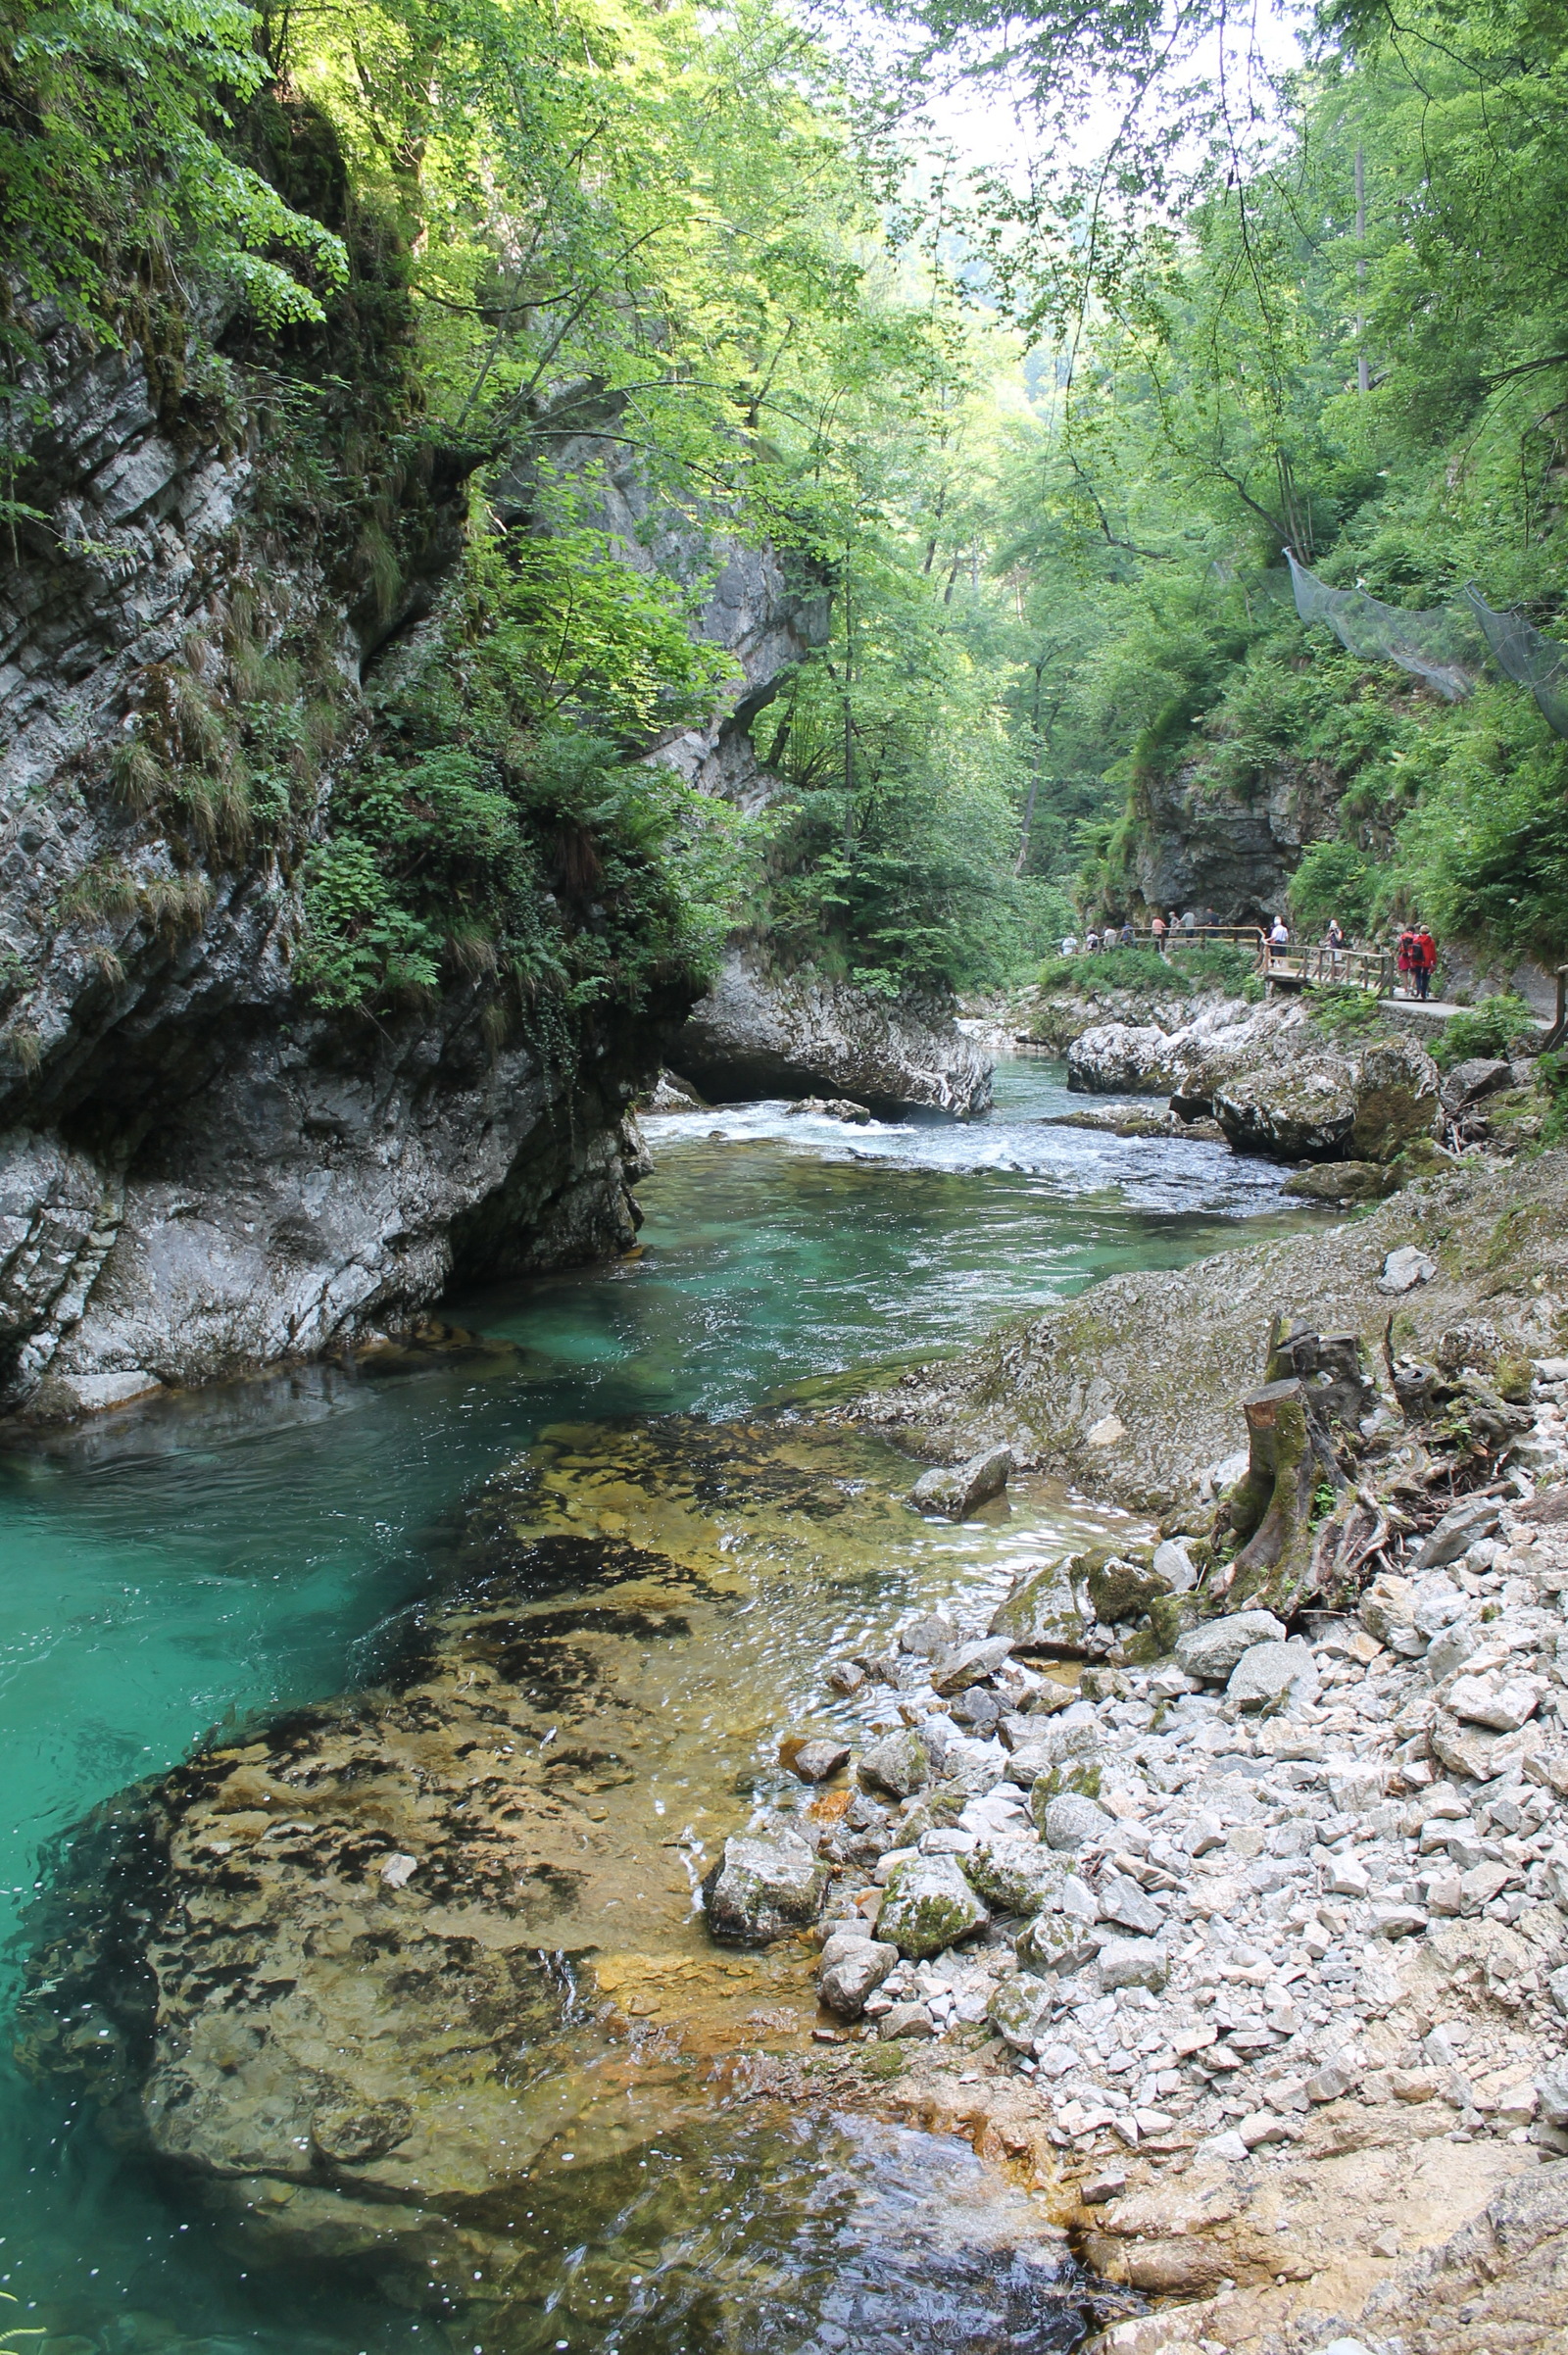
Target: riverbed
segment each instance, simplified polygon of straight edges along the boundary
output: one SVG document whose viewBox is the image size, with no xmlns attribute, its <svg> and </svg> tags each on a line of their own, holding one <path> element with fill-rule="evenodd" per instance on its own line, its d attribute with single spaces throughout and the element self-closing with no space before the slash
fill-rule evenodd
<svg viewBox="0 0 1568 2355">
<path fill-rule="evenodd" d="M 707 1424 L 748 1418 L 805 1385 L 891 1358 L 956 1349 L 996 1319 L 1055 1300 L 1114 1270 L 1173 1265 L 1304 1219 L 1281 1202 L 1278 1171 L 1204 1143 L 1115 1138 L 1051 1123 L 1068 1102 L 1054 1065 L 1004 1064 L 991 1119 L 851 1127 L 767 1104 L 654 1120 L 642 1255 L 612 1269 L 490 1289 L 450 1302 L 449 1320 L 475 1338 L 349 1368 L 314 1368 L 115 1418 L 0 1463 L 6 1573 L 0 1607 L 7 1806 L 0 1818 L 0 1881 L 13 1931 L 51 1877 L 58 1846 L 96 1803 L 259 1712 L 328 1695 L 373 1677 L 406 1614 L 452 1575 L 477 1486 L 517 1458 L 570 1473 L 555 1502 L 593 1538 L 648 1508 L 647 1463 L 710 1452 Z M 891 2348 L 914 2328 L 937 2348 L 1069 2346 L 1084 2325 L 1026 2196 L 1001 2192 L 961 2148 L 869 2122 L 691 2106 L 689 2086 L 592 2173 L 543 2186 L 528 2217 L 538 2280 L 526 2345 L 606 2350 Z M 818 1707 L 826 1651 L 881 1642 L 915 1605 L 982 1616 L 1020 1562 L 1085 1522 L 1086 1508 L 1033 1481 L 962 1530 L 921 1523 L 901 1502 L 907 1470 L 890 1451 L 851 1441 L 812 1477 L 843 1484 L 847 1518 L 831 1569 L 779 1519 L 713 1538 L 750 1595 L 703 1622 L 659 1741 L 638 1763 L 637 1799 L 668 1827 L 669 1870 L 637 1929 L 643 1948 L 701 1952 L 690 1889 L 708 1843 L 779 1793 L 776 1731 Z M 110 2355 L 175 2346 L 484 2349 L 492 2345 L 472 2319 L 413 2314 L 356 2281 L 251 2269 L 207 2211 L 115 2153 L 100 2125 L 9 2072 L 0 2084 L 4 2285 L 21 2300 L 19 2355 Z M 604 1937 L 587 1921 L 548 1927 L 552 1945 Z"/>
</svg>

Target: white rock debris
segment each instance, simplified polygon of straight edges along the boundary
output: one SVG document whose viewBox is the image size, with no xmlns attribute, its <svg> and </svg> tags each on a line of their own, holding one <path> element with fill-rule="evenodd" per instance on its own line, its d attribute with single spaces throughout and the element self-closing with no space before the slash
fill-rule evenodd
<svg viewBox="0 0 1568 2355">
<path fill-rule="evenodd" d="M 1568 2154 L 1568 1490 L 1542 1493 L 1517 1476 L 1504 1496 L 1467 1501 L 1449 1519 L 1467 1545 L 1407 1539 L 1400 1573 L 1380 1575 L 1350 1613 L 1310 1612 L 1292 1637 L 1261 1613 L 1209 1622 L 1179 1646 L 1180 1663 L 1092 1673 L 1091 1692 L 1059 1708 L 1060 1685 L 1013 1656 L 987 1678 L 1000 1709 L 984 1741 L 941 1702 L 943 1653 L 912 1644 L 902 1657 L 927 1679 L 898 1692 L 906 1729 L 869 1755 L 845 1813 L 818 1838 L 819 1860 L 834 1867 L 822 1996 L 860 2036 L 974 2039 L 982 2022 L 1049 2100 L 1052 2140 L 1078 2155 L 1136 2145 L 1228 2159 L 1299 2138 L 1313 2110 L 1333 2102 L 1422 2106 L 1425 2131 L 1462 2140 L 1493 2134 Z M 1568 1472 L 1562 1406 L 1568 1363 L 1542 1361 L 1534 1385 L 1536 1475 Z M 963 1926 L 957 1944 L 941 1944 L 920 1906 L 926 1885 Z M 1512 2022 L 1502 2033 L 1472 2020 L 1477 1987 Z"/>
</svg>

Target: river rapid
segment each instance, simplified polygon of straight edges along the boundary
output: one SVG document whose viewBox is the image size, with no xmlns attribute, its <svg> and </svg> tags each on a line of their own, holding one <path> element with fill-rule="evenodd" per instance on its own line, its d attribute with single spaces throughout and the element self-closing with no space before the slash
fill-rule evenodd
<svg viewBox="0 0 1568 2355">
<path fill-rule="evenodd" d="M 989 1119 L 851 1128 L 769 1104 L 655 1119 L 642 1254 L 612 1269 L 488 1289 L 448 1304 L 472 1345 L 393 1352 L 379 1367 L 320 1368 L 182 1399 L 0 1457 L 0 1676 L 4 1682 L 0 1886 L 14 1980 L 33 1906 L 91 1808 L 223 1729 L 372 1680 L 406 1613 L 449 1577 L 467 1497 L 501 1466 L 526 1453 L 557 1482 L 559 1513 L 589 1537 L 621 1535 L 645 1504 L 650 1458 L 680 1471 L 682 1417 L 744 1424 L 802 1386 L 903 1355 L 930 1355 L 1116 1270 L 1172 1265 L 1304 1221 L 1280 1199 L 1280 1171 L 1203 1143 L 1117 1138 L 1052 1122 L 1069 1104 L 1054 1065 L 1004 1062 Z M 962 2146 L 871 2121 L 697 2100 L 663 2053 L 631 2085 L 616 2057 L 617 2132 L 590 2170 L 545 2177 L 523 2217 L 538 2279 L 525 2321 L 489 2339 L 475 2310 L 413 2313 L 372 2281 L 256 2267 L 178 2182 L 154 2181 L 88 2117 L 6 2063 L 0 2077 L 0 2269 L 13 2355 L 133 2355 L 157 2349 L 480 2350 L 746 2351 L 1070 2347 L 1085 2330 L 1082 2300 L 1029 2195 L 1001 2186 Z M 830 1563 L 780 1518 L 711 1515 L 739 1598 L 701 1621 L 630 1793 L 664 1878 L 631 1869 L 602 1906 L 639 1905 L 638 1945 L 673 1957 L 705 1951 L 691 1889 L 703 1861 L 753 1807 L 789 1797 L 774 1752 L 779 1729 L 819 1715 L 828 1653 L 883 1643 L 913 1607 L 980 1617 L 1043 1544 L 1108 1518 L 1031 1480 L 963 1528 L 922 1523 L 902 1503 L 911 1467 L 864 1439 L 817 1440 L 800 1457 L 851 1499 Z M 586 1918 L 551 1929 L 552 1948 L 604 1944 L 611 1925 Z M 594 2131 L 582 2085 L 603 2061 L 577 2040 L 572 2114 Z"/>
</svg>

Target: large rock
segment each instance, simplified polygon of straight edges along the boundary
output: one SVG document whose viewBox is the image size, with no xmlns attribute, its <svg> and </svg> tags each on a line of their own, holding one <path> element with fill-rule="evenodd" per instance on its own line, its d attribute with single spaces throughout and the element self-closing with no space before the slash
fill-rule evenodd
<svg viewBox="0 0 1568 2355">
<path fill-rule="evenodd" d="M 737 1943 L 765 1944 L 812 1922 L 820 1911 L 829 1873 L 804 1840 L 781 1835 L 773 1839 L 732 1838 L 726 1840 L 721 1860 L 704 1885 L 708 1926 L 715 1938 Z"/>
<path fill-rule="evenodd" d="M 1308 1700 L 1315 1695 L 1320 1678 L 1311 1645 L 1302 1642 L 1264 1641 L 1246 1649 L 1231 1672 L 1227 1686 L 1227 1696 L 1244 1709 L 1262 1707 L 1292 1693 Z"/>
<path fill-rule="evenodd" d="M 1033 2051 L 1036 2040 L 1049 2027 L 1056 1990 L 1038 1977 L 1025 1975 L 1003 1981 L 992 1995 L 986 2012 L 989 2025 L 1012 2050 L 1027 2054 Z"/>
<path fill-rule="evenodd" d="M 1036 1813 L 1047 1844 L 1051 1849 L 1072 1851 L 1106 1837 L 1114 1830 L 1114 1820 L 1087 1796 L 1070 1791 L 1043 1795 L 1045 1804 L 1036 1806 Z"/>
<path fill-rule="evenodd" d="M 1084 1619 L 1074 1597 L 1067 1562 L 1055 1561 L 1023 1573 L 1014 1588 L 995 1611 L 989 1625 L 992 1635 L 1008 1637 L 1019 1649 L 1037 1649 L 1060 1656 L 1077 1656 L 1083 1652 Z"/>
<path fill-rule="evenodd" d="M 915 1009 L 810 972 L 787 976 L 769 973 L 747 952 L 732 950 L 709 995 L 695 1007 L 670 1054 L 672 1062 L 714 1102 L 812 1095 L 854 1099 L 875 1111 L 895 1112 L 908 1105 L 938 1108 L 965 1118 L 990 1106 L 992 1063 L 942 1010 Z"/>
<path fill-rule="evenodd" d="M 1440 1118 L 1439 1074 L 1427 1051 L 1415 1040 L 1396 1036 L 1354 1050 L 1332 1045 L 1311 1021 L 1307 1007 L 1294 1005 L 1261 1006 L 1238 1017 L 1235 1007 L 1206 1010 L 1187 1026 L 1166 1032 L 1153 1025 L 1104 1024 L 1086 1030 L 1068 1050 L 1068 1086 L 1093 1092 L 1154 1091 L 1165 1092 L 1185 1118 L 1212 1112 L 1234 1148 L 1294 1160 L 1349 1160 L 1384 1165 L 1418 1139 L 1431 1138 Z"/>
<path fill-rule="evenodd" d="M 1268 1611 L 1252 1610 L 1206 1621 L 1180 1636 L 1174 1648 L 1178 1664 L 1191 1676 L 1206 1682 L 1225 1682 L 1246 1652 L 1259 1644 L 1283 1642 L 1286 1631 L 1280 1622 Z"/>
<path fill-rule="evenodd" d="M 858 2018 L 869 1995 L 883 1983 L 900 1958 L 894 1945 L 865 1938 L 852 1943 L 845 1940 L 836 1952 L 824 1949 L 824 1965 L 819 1982 L 819 1995 L 823 2004 L 843 2018 Z"/>
<path fill-rule="evenodd" d="M 956 1859 L 951 1855 L 919 1856 L 896 1866 L 888 1878 L 876 1924 L 878 1939 L 896 1945 L 905 1957 L 919 1959 L 935 1955 L 985 1926 L 991 1917 L 966 1879 Z"/>
<path fill-rule="evenodd" d="M 1064 1869 L 1061 1858 L 1033 1838 L 1005 1837 L 981 1844 L 964 1859 L 963 1870 L 967 1880 L 985 1901 L 1003 1913 L 1026 1916 L 1039 1912 L 1058 1891 Z"/>
<path fill-rule="evenodd" d="M 859 1761 L 858 1774 L 862 1784 L 903 1799 L 931 1781 L 935 1765 L 930 1745 L 915 1729 L 906 1728 L 892 1734 L 868 1748 Z"/>
</svg>

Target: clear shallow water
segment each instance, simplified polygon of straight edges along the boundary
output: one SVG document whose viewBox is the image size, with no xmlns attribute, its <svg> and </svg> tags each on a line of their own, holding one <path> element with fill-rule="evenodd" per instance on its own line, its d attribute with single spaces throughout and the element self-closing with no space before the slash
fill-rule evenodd
<svg viewBox="0 0 1568 2355">
<path fill-rule="evenodd" d="M 437 1578 L 464 1492 L 552 1424 L 679 1410 L 733 1416 L 799 1379 L 964 1342 L 995 1318 L 1060 1296 L 1114 1268 L 1180 1263 L 1282 1219 L 1275 1172 L 1208 1146 L 1126 1141 L 1046 1123 L 1069 1103 L 1050 1067 L 1020 1062 L 999 1072 L 999 1113 L 982 1124 L 847 1129 L 760 1106 L 649 1123 L 659 1166 L 645 1188 L 644 1257 L 608 1273 L 570 1275 L 457 1300 L 451 1313 L 498 1346 L 416 1361 L 382 1380 L 327 1368 L 104 1422 L 75 1442 L 0 1461 L 0 1899 L 14 1918 L 44 1875 L 49 1846 L 104 1795 L 177 1759 L 208 1731 L 249 1711 L 339 1691 L 365 1675 L 384 1624 Z M 346 2349 L 411 2341 L 411 2325 L 319 2282 L 249 2282 L 199 2213 L 115 2160 L 98 2133 L 10 2079 L 0 2088 L 0 2261 L 24 2306 L 12 2319 L 113 2354 L 196 2337 Z M 894 1624 L 908 1597 L 982 1589 L 1027 1525 L 895 1555 L 860 1606 L 860 1625 Z M 793 1639 L 764 1647 L 780 1715 L 807 1695 L 805 1612 Z M 646 2347 L 700 2343 L 672 2308 L 638 2324 Z M 815 2347 L 808 2317 L 793 2336 L 711 2338 L 713 2346 Z M 905 2263 L 876 2221 L 863 2225 L 867 2265 Z M 702 2177 L 758 2163 L 746 2138 Z M 958 2335 L 933 2345 L 1038 2343 Z"/>
</svg>

